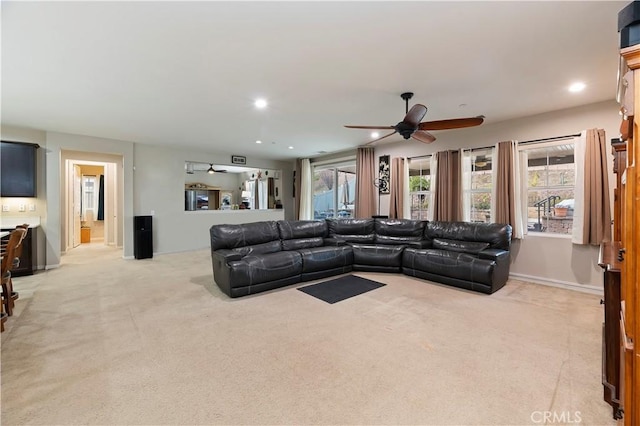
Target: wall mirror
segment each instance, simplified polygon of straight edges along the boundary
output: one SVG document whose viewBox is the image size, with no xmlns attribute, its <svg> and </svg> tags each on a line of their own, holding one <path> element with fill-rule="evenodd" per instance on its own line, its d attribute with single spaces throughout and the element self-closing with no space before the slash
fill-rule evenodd
<svg viewBox="0 0 640 426">
<path fill-rule="evenodd" d="M 277 194 L 279 194 L 281 182 L 280 178 L 281 174 L 280 170 L 254 168 L 245 166 L 229 165 L 188 161 L 185 164 L 185 211 L 218 210 L 244 210 L 269 209 L 280 208 L 281 204 Z"/>
</svg>

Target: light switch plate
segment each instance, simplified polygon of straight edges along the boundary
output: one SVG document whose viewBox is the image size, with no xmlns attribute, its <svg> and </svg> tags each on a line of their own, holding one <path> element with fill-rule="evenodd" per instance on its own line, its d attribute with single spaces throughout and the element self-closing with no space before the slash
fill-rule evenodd
<svg viewBox="0 0 640 426">
<path fill-rule="evenodd" d="M 22 212 L 26 211 L 26 206 L 24 204 L 20 204 L 19 207 L 19 211 Z"/>
<path fill-rule="evenodd" d="M 35 211 L 36 209 L 36 208 L 35 204 L 30 204 L 29 207 L 29 211 Z"/>
<path fill-rule="evenodd" d="M 2 211 L 5 212 L 9 212 L 10 210 L 9 205 L 2 205 Z"/>
</svg>

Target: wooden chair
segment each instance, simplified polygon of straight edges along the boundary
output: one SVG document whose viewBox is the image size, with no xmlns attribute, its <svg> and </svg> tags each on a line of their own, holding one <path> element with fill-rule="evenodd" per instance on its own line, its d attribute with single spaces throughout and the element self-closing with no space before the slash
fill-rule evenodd
<svg viewBox="0 0 640 426">
<path fill-rule="evenodd" d="M 11 271 L 19 265 L 19 256 L 21 249 L 22 242 L 27 234 L 27 228 L 19 227 L 10 233 L 8 242 L 2 255 L 2 260 L 0 270 L 1 275 L 2 299 L 4 310 L 8 316 L 12 315 L 15 302 L 18 298 L 19 294 L 13 291 L 11 276 Z"/>
</svg>

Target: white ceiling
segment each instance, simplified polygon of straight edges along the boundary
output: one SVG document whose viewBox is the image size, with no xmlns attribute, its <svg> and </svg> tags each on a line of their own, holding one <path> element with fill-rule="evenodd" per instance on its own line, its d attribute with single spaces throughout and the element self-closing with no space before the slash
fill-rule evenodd
<svg viewBox="0 0 640 426">
<path fill-rule="evenodd" d="M 411 103 L 424 103 L 429 109 L 425 121 L 485 114 L 486 124 L 614 98 L 618 56 L 617 13 L 629 2 L 253 2 L 2 2 L 2 124 L 163 145 L 180 146 L 274 159 L 288 159 L 353 148 L 369 140 L 368 131 L 345 129 L 342 125 L 393 125 L 402 119 L 406 108 L 399 94 L 408 90 L 416 93 Z M 569 94 L 565 88 L 576 79 L 584 81 L 588 88 L 580 94 Z M 264 110 L 254 109 L 253 99 L 265 96 L 271 104 Z"/>
</svg>

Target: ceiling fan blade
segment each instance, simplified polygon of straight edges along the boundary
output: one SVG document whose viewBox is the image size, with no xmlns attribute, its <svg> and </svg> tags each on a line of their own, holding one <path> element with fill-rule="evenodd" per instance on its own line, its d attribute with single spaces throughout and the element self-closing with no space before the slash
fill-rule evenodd
<svg viewBox="0 0 640 426">
<path fill-rule="evenodd" d="M 402 122 L 409 124 L 413 127 L 417 127 L 426 114 L 427 110 L 427 107 L 421 104 L 414 104 L 408 112 Z"/>
<path fill-rule="evenodd" d="M 347 128 L 364 129 L 394 129 L 394 126 L 362 126 L 348 125 L 343 126 Z"/>
<path fill-rule="evenodd" d="M 419 131 L 414 132 L 411 137 L 421 142 L 429 144 L 436 140 L 436 137 L 434 136 L 430 133 L 422 130 L 417 130 Z"/>
<path fill-rule="evenodd" d="M 461 128 L 477 126 L 483 123 L 484 119 L 484 116 L 479 116 L 475 117 L 465 118 L 442 120 L 425 122 L 419 124 L 419 130 L 441 130 Z"/>
<path fill-rule="evenodd" d="M 365 144 L 366 145 L 368 145 L 372 143 L 376 142 L 393 135 L 397 133 L 398 132 L 394 131 L 377 139 L 371 141 Z"/>
</svg>

